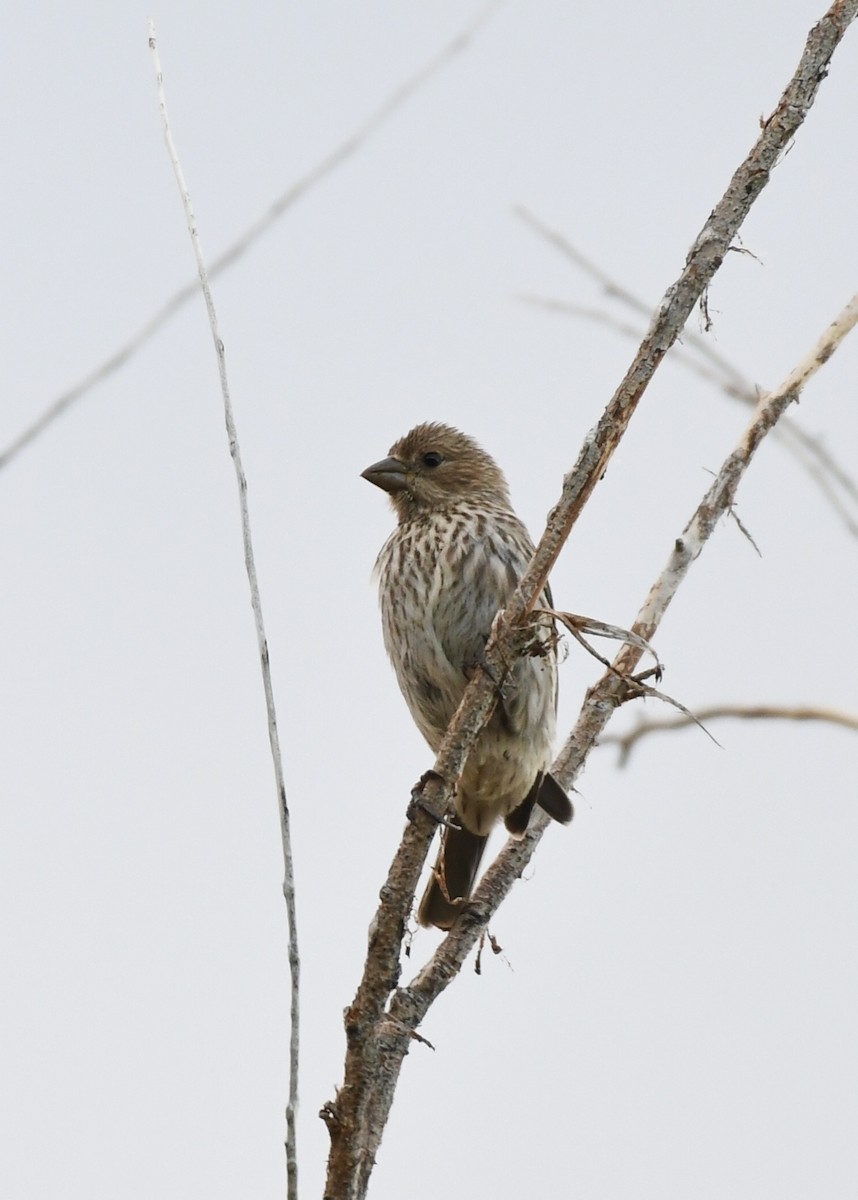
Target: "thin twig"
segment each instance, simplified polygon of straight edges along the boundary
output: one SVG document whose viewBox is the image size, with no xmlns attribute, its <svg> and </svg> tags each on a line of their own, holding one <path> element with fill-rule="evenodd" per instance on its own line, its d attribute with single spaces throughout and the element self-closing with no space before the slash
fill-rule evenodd
<svg viewBox="0 0 858 1200">
<path fill-rule="evenodd" d="M 550 227 L 523 206 L 517 206 L 515 212 L 527 225 L 557 248 L 583 271 L 601 285 L 606 295 L 621 302 L 648 321 L 652 315 L 652 309 L 647 303 L 609 275 L 579 251 L 563 233 Z M 710 341 L 691 328 L 686 328 L 682 334 L 682 341 L 691 345 L 719 371 L 725 379 L 732 380 L 737 389 L 748 388 L 747 382 L 730 361 L 713 347 Z"/>
<path fill-rule="evenodd" d="M 575 466 L 564 479 L 563 490 L 529 566 L 506 610 L 497 617 L 484 654 L 489 670 L 477 670 L 452 721 L 433 767 L 438 776 L 425 783 L 425 797 L 438 811 L 447 811 L 466 757 L 494 706 L 497 680 L 527 644 L 527 619 L 567 536 L 608 463 L 653 374 L 720 265 L 744 219 L 810 109 L 833 54 L 858 9 L 858 0 L 837 0 L 808 37 L 799 66 L 751 152 L 737 171 L 691 248 L 683 271 L 668 291 L 631 366 L 595 429 L 588 436 Z M 342 1200 L 363 1200 L 410 1038 L 403 1030 L 417 1028 L 431 1003 L 456 975 L 496 909 L 529 860 L 548 820 L 538 819 L 520 842 L 506 845 L 429 963 L 408 987 L 398 988 L 402 939 L 419 875 L 435 827 L 420 813 L 406 829 L 381 893 L 381 904 L 372 923 L 364 973 L 346 1017 L 347 1047 L 343 1087 L 322 1112 L 332 1138 L 325 1195 Z M 730 502 L 742 473 L 756 446 L 795 394 L 795 383 L 786 399 L 767 398 L 740 448 L 740 457 L 731 456 L 721 495 L 715 483 L 706 498 L 708 531 L 687 530 L 682 562 L 668 566 L 677 584 Z M 568 787 L 622 695 L 623 680 L 612 669 L 589 695 L 578 724 L 553 769 Z M 625 675 L 642 652 L 626 647 L 613 665 Z M 635 625 L 635 632 L 649 639 L 654 627 Z"/>
<path fill-rule="evenodd" d="M 208 274 L 211 280 L 236 261 L 290 208 L 309 191 L 345 162 L 422 87 L 461 52 L 468 48 L 472 39 L 499 7 L 503 0 L 491 1 L 448 43 L 393 92 L 341 143 L 287 189 L 210 264 Z M 0 470 L 94 387 L 108 378 L 133 356 L 197 292 L 198 282 L 195 278 L 179 289 L 117 350 L 56 399 L 0 453 Z"/>
<path fill-rule="evenodd" d="M 774 705 L 758 705 L 752 706 L 732 704 L 706 707 L 695 711 L 694 715 L 662 719 L 642 720 L 626 733 L 604 735 L 599 739 L 598 746 L 617 745 L 619 752 L 618 766 L 626 766 L 632 751 L 641 739 L 653 733 L 669 732 L 721 719 L 764 720 L 784 720 L 802 722 L 821 722 L 846 728 L 858 732 L 858 715 L 824 707 L 808 706 L 791 707 Z"/>
<path fill-rule="evenodd" d="M 268 730 L 275 777 L 284 864 L 283 891 L 286 903 L 288 927 L 288 951 L 291 983 L 289 1093 L 286 1115 L 287 1194 L 290 1200 L 297 1200 L 297 1169 L 296 1118 L 298 1102 L 299 1030 L 299 989 L 300 975 L 294 875 L 290 830 L 290 817 L 286 795 L 267 640 L 253 549 L 247 493 L 247 482 L 242 463 L 226 368 L 224 345 L 219 333 L 217 317 L 191 199 L 172 135 L 167 111 L 163 77 L 156 41 L 154 22 L 149 18 L 149 42 L 156 78 L 158 100 L 168 152 L 182 199 L 217 358 L 228 442 L 237 480 L 245 561 L 261 665 L 268 720 Z"/>
<path fill-rule="evenodd" d="M 732 367 L 729 376 L 720 366 L 695 355 L 702 340 L 689 340 L 687 330 L 683 335 L 683 341 L 691 341 L 692 349 L 678 342 L 670 349 L 670 361 L 678 362 L 699 376 L 716 385 L 729 396 L 746 404 L 756 403 L 758 391 L 750 382 L 744 379 Z M 626 339 L 639 343 L 645 334 L 645 327 L 623 322 L 606 310 L 564 301 L 523 293 L 518 298 L 522 303 L 551 312 L 583 319 L 605 326 Z"/>
</svg>

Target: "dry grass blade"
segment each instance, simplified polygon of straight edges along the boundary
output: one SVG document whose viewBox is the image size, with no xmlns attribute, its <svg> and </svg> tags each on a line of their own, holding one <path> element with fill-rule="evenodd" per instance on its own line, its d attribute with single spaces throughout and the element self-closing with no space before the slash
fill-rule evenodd
<svg viewBox="0 0 858 1200">
<path fill-rule="evenodd" d="M 542 608 L 533 611 L 549 616 L 558 621 L 595 657 L 601 662 L 606 662 L 584 639 L 584 635 L 596 636 L 618 641 L 635 646 L 643 652 L 651 655 L 655 662 L 657 672 L 660 677 L 663 667 L 656 652 L 647 640 L 632 630 L 612 625 L 593 618 L 554 609 Z"/>
</svg>

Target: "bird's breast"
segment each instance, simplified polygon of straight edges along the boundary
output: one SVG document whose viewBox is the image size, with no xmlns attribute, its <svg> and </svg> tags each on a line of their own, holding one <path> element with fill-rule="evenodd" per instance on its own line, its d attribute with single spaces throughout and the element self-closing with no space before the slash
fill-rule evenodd
<svg viewBox="0 0 858 1200">
<path fill-rule="evenodd" d="M 456 510 L 399 525 L 380 553 L 377 568 L 385 644 L 412 717 L 433 750 L 437 750 L 475 666 L 480 663 L 494 617 L 512 593 L 533 551 L 525 529 L 514 515 Z M 497 710 L 466 765 L 461 791 L 468 792 L 481 810 L 496 807 L 501 816 L 526 795 L 537 773 L 548 765 L 554 733 L 556 669 L 553 653 L 544 657 L 521 659 L 508 678 Z"/>
</svg>

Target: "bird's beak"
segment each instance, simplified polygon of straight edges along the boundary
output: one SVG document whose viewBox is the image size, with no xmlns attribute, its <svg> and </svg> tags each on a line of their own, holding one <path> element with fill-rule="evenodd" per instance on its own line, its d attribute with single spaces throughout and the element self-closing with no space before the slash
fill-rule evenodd
<svg viewBox="0 0 858 1200">
<path fill-rule="evenodd" d="M 405 489 L 407 485 L 407 475 L 405 465 L 399 460 L 394 457 L 389 457 L 368 467 L 361 473 L 362 477 L 390 494 L 394 494 Z"/>
</svg>

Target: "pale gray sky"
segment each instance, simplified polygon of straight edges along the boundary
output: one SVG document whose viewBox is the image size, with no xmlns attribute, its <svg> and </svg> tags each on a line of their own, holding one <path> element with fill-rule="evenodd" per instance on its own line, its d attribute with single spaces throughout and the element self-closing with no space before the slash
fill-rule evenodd
<svg viewBox="0 0 858 1200">
<path fill-rule="evenodd" d="M 477 437 L 505 468 L 518 508 L 536 534 L 582 441 L 620 379 L 634 348 L 611 331 L 521 305 L 522 292 L 603 306 L 599 290 L 512 215 L 524 203 L 632 289 L 656 302 L 791 74 L 824 0 L 557 4 L 509 0 L 459 56 L 214 285 L 246 466 L 292 809 L 303 961 L 302 1196 L 320 1196 L 328 1136 L 316 1113 L 342 1077 L 342 1011 L 353 995 L 379 886 L 400 834 L 410 786 L 432 760 L 411 723 L 384 655 L 370 571 L 393 515 L 358 473 L 419 419 L 448 420 Z M 279 836 L 260 681 L 214 357 L 199 300 L 0 473 L 4 573 L 0 841 L 0 1118 L 4 1196 L 178 1200 L 282 1196 L 288 1000 Z M 824 726 L 717 724 L 721 750 L 696 731 L 644 743 L 624 771 L 607 748 L 590 759 L 572 828 L 552 830 L 493 928 L 506 954 L 466 973 L 435 1007 L 408 1059 L 373 1183 L 375 1200 L 578 1195 L 606 1200 L 853 1198 L 858 1190 L 858 1050 L 856 734 Z M 19 5 L 4 21 L 3 321 L 6 371 L 0 449 L 61 392 L 114 351 L 194 269 L 159 122 L 145 24 L 154 12 L 175 135 L 210 259 L 441 47 L 476 10 L 454 2 L 232 6 L 174 1 Z M 763 555 L 725 522 L 695 567 L 657 638 L 669 691 L 691 707 L 724 701 L 827 704 L 855 711 L 856 544 L 793 458 L 767 443 L 739 493 L 739 512 Z M 748 255 L 731 255 L 711 289 L 712 344 L 762 387 L 778 383 L 856 289 L 858 257 L 858 30 L 851 30 L 802 132 L 742 230 Z M 746 419 L 745 411 L 676 365 L 660 371 L 552 578 L 558 605 L 626 626 Z M 813 381 L 793 418 L 858 472 L 857 340 Z M 568 729 L 597 665 L 573 648 L 561 672 L 561 729 Z M 417 969 L 437 937 L 420 931 L 405 974 Z"/>
</svg>

